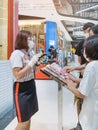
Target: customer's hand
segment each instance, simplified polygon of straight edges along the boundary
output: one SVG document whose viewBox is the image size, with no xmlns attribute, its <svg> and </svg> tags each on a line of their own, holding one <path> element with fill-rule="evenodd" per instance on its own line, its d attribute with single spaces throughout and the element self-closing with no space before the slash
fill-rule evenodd
<svg viewBox="0 0 98 130">
<path fill-rule="evenodd" d="M 68 73 L 75 70 L 73 66 L 73 68 L 71 67 L 65 67 L 66 72 L 68 72 Z"/>
<path fill-rule="evenodd" d="M 77 78 L 72 75 L 73 74 L 68 73 L 68 75 L 69 79 L 70 79 L 74 82 L 78 83 L 82 80 L 79 78 Z"/>
<path fill-rule="evenodd" d="M 71 80 L 70 79 L 66 79 L 67 88 L 71 90 L 71 89 L 75 87 L 75 83 Z"/>
<path fill-rule="evenodd" d="M 62 69 L 61 69 L 60 73 L 61 75 L 65 75 L 66 73 L 66 69 L 64 68 Z"/>
</svg>

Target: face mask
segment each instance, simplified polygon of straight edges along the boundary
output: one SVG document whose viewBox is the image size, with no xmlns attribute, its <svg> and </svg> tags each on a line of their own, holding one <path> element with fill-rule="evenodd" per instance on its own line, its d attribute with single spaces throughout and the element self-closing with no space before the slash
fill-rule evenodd
<svg viewBox="0 0 98 130">
<path fill-rule="evenodd" d="M 28 43 L 29 50 L 28 51 L 29 58 L 31 59 L 35 53 L 34 49 L 35 43 L 31 40 L 29 40 Z"/>
<path fill-rule="evenodd" d="M 89 37 L 89 33 L 85 33 L 84 35 L 86 39 L 87 38 Z"/>
<path fill-rule="evenodd" d="M 29 40 L 28 43 L 29 50 L 30 50 L 34 49 L 35 43 L 31 40 Z"/>
</svg>

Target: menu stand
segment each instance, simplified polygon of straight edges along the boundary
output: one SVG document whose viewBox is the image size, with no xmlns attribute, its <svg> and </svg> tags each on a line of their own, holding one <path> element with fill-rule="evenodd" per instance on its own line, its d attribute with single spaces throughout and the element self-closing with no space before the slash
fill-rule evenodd
<svg viewBox="0 0 98 130">
<path fill-rule="evenodd" d="M 63 130 L 63 124 L 62 117 L 63 113 L 62 115 L 63 109 L 62 111 L 63 101 L 63 95 L 62 97 L 63 93 L 63 88 L 61 84 L 62 83 L 58 83 L 58 130 Z"/>
<path fill-rule="evenodd" d="M 63 95 L 62 97 L 63 93 L 63 86 L 67 85 L 66 84 L 66 80 L 62 78 L 57 74 L 51 70 L 45 67 L 41 69 L 41 71 L 52 79 L 56 81 L 58 84 L 58 130 L 63 130 L 63 126 L 62 117 L 63 113 L 62 115 L 63 109 L 62 111 L 63 99 Z"/>
</svg>

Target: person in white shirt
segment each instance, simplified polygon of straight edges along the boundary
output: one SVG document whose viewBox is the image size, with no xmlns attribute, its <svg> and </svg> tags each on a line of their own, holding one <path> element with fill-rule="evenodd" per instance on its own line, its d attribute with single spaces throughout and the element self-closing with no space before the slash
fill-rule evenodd
<svg viewBox="0 0 98 130">
<path fill-rule="evenodd" d="M 14 82 L 13 89 L 13 94 L 16 111 L 17 119 L 18 119 L 18 123 L 15 129 L 16 130 L 30 130 L 30 122 L 31 116 L 35 114 L 38 110 L 38 103 L 36 91 L 36 86 L 34 78 L 34 67 L 36 63 L 41 55 L 42 54 L 36 54 L 30 51 L 33 51 L 34 47 L 33 37 L 31 32 L 24 30 L 20 30 L 18 34 L 15 41 L 15 49 L 12 53 L 10 59 L 11 64 L 12 68 Z"/>
<path fill-rule="evenodd" d="M 76 128 L 76 130 L 98 130 L 98 35 L 95 35 L 90 37 L 85 41 L 84 48 L 84 56 L 89 63 L 87 65 L 84 72 L 83 77 L 80 82 L 80 84 L 78 90 L 75 86 L 75 83 L 71 80 L 67 79 L 67 85 L 69 90 L 78 97 L 81 98 L 83 98 L 83 102 L 82 109 L 79 115 L 79 123 L 80 123 Z"/>
</svg>

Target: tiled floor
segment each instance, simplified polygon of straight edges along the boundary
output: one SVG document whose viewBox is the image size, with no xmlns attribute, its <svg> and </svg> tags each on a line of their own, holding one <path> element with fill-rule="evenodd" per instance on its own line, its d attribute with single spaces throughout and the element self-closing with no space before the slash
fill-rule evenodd
<svg viewBox="0 0 98 130">
<path fill-rule="evenodd" d="M 39 104 L 39 110 L 32 118 L 31 126 L 31 130 L 61 130 L 59 129 L 58 128 L 58 85 L 56 81 L 50 80 L 36 80 L 37 91 Z M 62 122 L 59 123 L 63 126 L 63 130 L 68 130 L 76 125 L 77 121 L 76 107 L 75 106 L 73 102 L 73 95 L 70 91 L 63 87 L 62 94 L 63 103 L 62 108 Z M 16 118 L 3 130 L 14 130 L 15 127 L 17 123 L 17 119 Z"/>
</svg>

